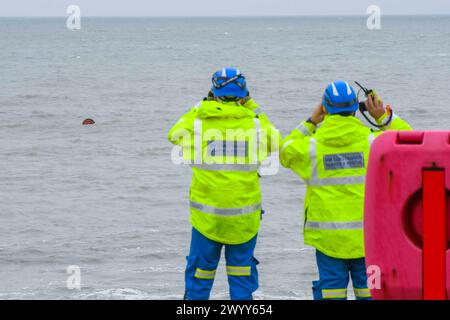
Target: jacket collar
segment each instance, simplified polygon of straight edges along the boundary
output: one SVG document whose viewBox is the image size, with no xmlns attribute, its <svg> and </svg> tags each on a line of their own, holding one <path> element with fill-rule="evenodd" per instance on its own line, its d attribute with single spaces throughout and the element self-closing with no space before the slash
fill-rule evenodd
<svg viewBox="0 0 450 320">
<path fill-rule="evenodd" d="M 316 139 L 325 145 L 336 146 L 345 146 L 360 141 L 367 138 L 367 133 L 369 129 L 355 116 L 348 116 L 346 117 L 338 115 L 326 115 L 326 116 L 322 124 L 315 134 Z"/>
<path fill-rule="evenodd" d="M 198 109 L 198 117 L 202 119 L 213 118 L 253 118 L 257 115 L 255 113 L 247 108 L 243 107 L 242 105 L 238 105 L 234 102 L 226 102 L 220 103 L 216 101 L 204 101 Z"/>
</svg>

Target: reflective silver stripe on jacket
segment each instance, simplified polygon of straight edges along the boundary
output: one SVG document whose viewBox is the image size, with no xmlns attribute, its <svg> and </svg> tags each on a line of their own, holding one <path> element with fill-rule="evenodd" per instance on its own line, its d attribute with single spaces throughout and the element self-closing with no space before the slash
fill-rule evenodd
<svg viewBox="0 0 450 320">
<path fill-rule="evenodd" d="M 319 222 L 307 221 L 305 225 L 306 230 L 307 229 L 326 230 L 358 230 L 363 229 L 363 221 L 347 222 Z"/>
<path fill-rule="evenodd" d="M 255 140 L 254 145 L 254 150 L 252 162 L 257 164 L 259 162 L 258 159 L 258 153 L 260 141 L 261 128 L 261 124 L 259 119 L 254 117 Z"/>
<path fill-rule="evenodd" d="M 198 169 L 214 171 L 235 171 L 248 172 L 257 171 L 259 167 L 258 165 L 254 164 L 209 164 L 205 163 L 201 164 L 194 164 L 190 166 Z"/>
<path fill-rule="evenodd" d="M 334 185 L 357 184 L 365 184 L 365 175 L 356 176 L 340 177 L 335 177 L 319 178 L 318 174 L 317 159 L 317 140 L 311 137 L 310 142 L 309 154 L 311 162 L 311 178 L 304 181 L 310 186 L 325 186 Z M 369 143 L 370 141 L 370 135 L 369 137 Z"/>
<path fill-rule="evenodd" d="M 307 181 L 308 185 L 313 186 L 328 186 L 335 185 L 356 184 L 364 184 L 365 182 L 365 176 L 352 176 L 350 177 L 340 177 L 322 178 L 310 179 Z"/>
<path fill-rule="evenodd" d="M 311 136 L 311 134 L 307 127 L 302 123 L 300 124 L 295 128 L 298 130 L 304 135 L 307 136 Z"/>
<path fill-rule="evenodd" d="M 310 141 L 309 151 L 310 155 L 311 167 L 311 180 L 318 180 L 318 171 L 316 158 L 317 150 L 317 142 L 315 138 L 311 138 Z"/>
<path fill-rule="evenodd" d="M 293 138 L 292 140 L 290 140 L 285 143 L 284 144 L 282 147 L 280 153 L 281 151 L 281 155 L 287 147 L 295 141 Z"/>
<path fill-rule="evenodd" d="M 256 204 L 248 206 L 237 208 L 218 208 L 202 204 L 192 201 L 190 201 L 190 207 L 206 213 L 214 214 L 224 216 L 233 216 L 246 214 L 255 212 L 261 210 L 261 203 Z"/>
</svg>

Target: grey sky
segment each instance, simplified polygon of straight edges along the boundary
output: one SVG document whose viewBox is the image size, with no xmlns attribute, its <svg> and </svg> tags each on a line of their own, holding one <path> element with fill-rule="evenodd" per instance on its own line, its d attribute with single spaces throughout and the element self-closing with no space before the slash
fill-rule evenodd
<svg viewBox="0 0 450 320">
<path fill-rule="evenodd" d="M 224 0 L 220 1 L 204 0 L 0 0 L 0 16 L 66 16 L 65 11 L 68 5 L 75 4 L 80 6 L 83 16 L 235 16 L 284 15 L 365 15 L 366 8 L 372 3 L 380 6 L 383 14 L 450 14 L 450 0 L 444 0 L 317 0 Z"/>
</svg>

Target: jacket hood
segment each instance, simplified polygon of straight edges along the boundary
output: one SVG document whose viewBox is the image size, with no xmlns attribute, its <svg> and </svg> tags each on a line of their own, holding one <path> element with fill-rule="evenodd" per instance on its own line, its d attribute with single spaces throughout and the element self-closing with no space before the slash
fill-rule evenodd
<svg viewBox="0 0 450 320">
<path fill-rule="evenodd" d="M 197 115 L 200 119 L 215 118 L 253 118 L 257 115 L 254 112 L 244 107 L 233 102 L 229 103 L 220 103 L 216 101 L 206 101 L 198 108 Z"/>
<path fill-rule="evenodd" d="M 316 139 L 325 145 L 334 146 L 343 146 L 352 144 L 366 138 L 369 129 L 357 118 L 354 116 L 348 116 L 346 117 L 338 115 L 327 115 L 321 126 L 317 131 L 315 135 Z"/>
</svg>

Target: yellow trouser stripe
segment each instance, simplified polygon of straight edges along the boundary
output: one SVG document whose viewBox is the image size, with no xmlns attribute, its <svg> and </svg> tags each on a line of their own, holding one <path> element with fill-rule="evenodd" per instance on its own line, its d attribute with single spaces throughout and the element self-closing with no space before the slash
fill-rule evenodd
<svg viewBox="0 0 450 320">
<path fill-rule="evenodd" d="M 327 299 L 346 298 L 347 296 L 347 289 L 322 289 L 322 295 L 323 299 Z"/>
<path fill-rule="evenodd" d="M 251 274 L 251 267 L 249 266 L 243 266 L 245 267 L 237 266 L 228 266 L 226 267 L 227 271 L 227 274 L 233 276 L 250 276 Z"/>
<path fill-rule="evenodd" d="M 371 297 L 371 294 L 369 289 L 367 288 L 354 288 L 354 292 L 356 297 Z"/>
<path fill-rule="evenodd" d="M 195 278 L 202 279 L 214 279 L 216 272 L 216 270 L 209 271 L 200 269 L 201 268 L 198 268 L 196 269 Z"/>
</svg>

